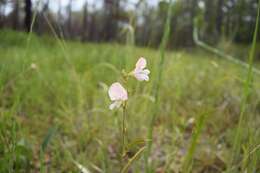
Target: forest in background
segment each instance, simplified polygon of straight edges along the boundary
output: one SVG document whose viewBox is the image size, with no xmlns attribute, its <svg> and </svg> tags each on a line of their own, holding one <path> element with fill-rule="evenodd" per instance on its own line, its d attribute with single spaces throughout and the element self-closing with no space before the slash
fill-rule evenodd
<svg viewBox="0 0 260 173">
<path fill-rule="evenodd" d="M 51 33 L 51 27 L 62 38 L 74 40 L 97 42 L 123 42 L 130 38 L 128 33 L 134 37 L 134 43 L 141 46 L 158 47 L 163 34 L 163 28 L 169 3 L 168 1 L 158 1 L 157 6 L 150 6 L 148 0 L 138 0 L 134 1 L 128 0 L 100 0 L 101 8 L 97 8 L 95 1 L 91 4 L 88 0 L 84 0 L 85 2 L 81 10 L 73 10 L 73 5 L 78 0 L 69 0 L 65 7 L 62 4 L 62 0 L 57 0 L 58 8 L 57 13 L 50 8 L 50 0 L 42 0 L 38 1 L 26 0 L 0 0 L 0 28 L 11 28 L 15 30 L 20 30 L 29 31 L 32 23 L 34 20 L 33 31 L 40 35 Z M 231 41 L 235 43 L 247 44 L 251 41 L 256 20 L 257 4 L 257 0 L 174 0 L 172 8 L 171 27 L 170 37 L 168 47 L 173 48 L 195 46 L 192 35 L 195 26 L 194 21 L 196 18 L 200 38 L 204 41 L 210 44 L 215 44 L 221 41 L 221 39 Z"/>
<path fill-rule="evenodd" d="M 260 1 L 238 0 L 175 0 L 169 1 L 139 0 L 59 0 L 39 1 L 35 0 L 7 1 L 0 0 L 1 21 L 0 36 L 0 173 L 13 172 L 17 173 L 32 172 L 49 173 L 53 172 L 118 173 L 237 173 L 260 173 L 260 69 L 260 51 L 259 33 Z M 112 105 L 119 106 L 117 110 L 110 110 Z M 115 84 L 123 87 L 114 88 Z M 54 9 L 54 3 L 58 4 Z"/>
</svg>

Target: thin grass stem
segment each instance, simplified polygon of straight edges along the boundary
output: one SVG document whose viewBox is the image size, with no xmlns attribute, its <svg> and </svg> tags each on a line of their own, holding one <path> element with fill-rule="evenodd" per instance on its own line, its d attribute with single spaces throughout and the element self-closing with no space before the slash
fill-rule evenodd
<svg viewBox="0 0 260 173">
<path fill-rule="evenodd" d="M 159 107 L 158 103 L 159 103 L 158 99 L 159 95 L 159 91 L 161 86 L 161 82 L 163 69 L 165 58 L 165 50 L 169 39 L 170 31 L 170 21 L 172 13 L 172 1 L 170 0 L 169 3 L 168 8 L 167 17 L 164 29 L 164 32 L 160 47 L 160 61 L 158 67 L 159 72 L 158 73 L 156 81 L 155 79 L 154 88 L 154 92 L 155 104 L 152 111 L 152 117 L 148 128 L 147 139 L 147 149 L 145 155 L 145 167 L 146 173 L 150 173 L 151 171 L 150 165 L 149 162 L 149 157 L 151 152 L 153 135 L 153 130 Z"/>
<path fill-rule="evenodd" d="M 122 124 L 122 127 L 121 131 L 122 135 L 122 141 L 121 148 L 122 146 L 121 151 L 122 149 L 121 154 L 121 169 L 122 171 L 124 167 L 124 163 L 125 149 L 125 145 L 126 131 L 126 127 L 125 122 L 126 124 L 125 120 L 126 122 L 127 107 L 126 103 L 124 103 L 123 108 Z"/>
<path fill-rule="evenodd" d="M 186 155 L 184 159 L 184 161 L 182 166 L 183 172 L 187 173 L 191 172 L 192 168 L 193 157 L 198 141 L 200 135 L 204 126 L 206 117 L 206 113 L 204 113 L 200 115 L 196 123 L 196 126 L 193 132 L 191 141 L 190 146 Z"/>
<path fill-rule="evenodd" d="M 243 94 L 242 100 L 240 108 L 241 111 L 240 112 L 239 121 L 236 133 L 233 147 L 231 160 L 228 166 L 228 171 L 237 160 L 241 149 L 242 141 L 242 135 L 241 137 L 243 125 L 245 118 L 245 114 L 247 107 L 247 103 L 250 92 L 251 87 L 250 86 L 252 82 L 253 78 L 253 64 L 255 52 L 257 36 L 259 26 L 259 18 L 260 8 L 260 4 L 258 1 L 258 9 L 255 27 L 254 33 L 251 50 L 250 51 L 248 61 L 249 66 L 248 69 L 246 80 L 244 85 Z"/>
</svg>

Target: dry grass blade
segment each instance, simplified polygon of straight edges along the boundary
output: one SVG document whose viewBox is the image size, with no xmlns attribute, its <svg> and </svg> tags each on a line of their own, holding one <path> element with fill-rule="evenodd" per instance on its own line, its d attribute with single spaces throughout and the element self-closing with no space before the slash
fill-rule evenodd
<svg viewBox="0 0 260 173">
<path fill-rule="evenodd" d="M 138 158 L 142 153 L 145 149 L 147 147 L 143 147 L 141 148 L 140 148 L 138 152 L 130 159 L 129 160 L 128 162 L 124 167 L 121 172 L 122 173 L 126 173 L 129 169 L 131 165 L 132 165 L 134 161 L 138 159 Z"/>
<path fill-rule="evenodd" d="M 75 161 L 73 161 L 74 163 L 79 169 L 82 173 L 90 173 L 90 172 L 87 168 Z"/>
</svg>

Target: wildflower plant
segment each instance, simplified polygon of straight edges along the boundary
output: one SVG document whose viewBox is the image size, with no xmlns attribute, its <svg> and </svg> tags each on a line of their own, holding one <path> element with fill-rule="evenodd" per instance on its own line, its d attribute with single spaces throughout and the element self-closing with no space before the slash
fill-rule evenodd
<svg viewBox="0 0 260 173">
<path fill-rule="evenodd" d="M 110 87 L 108 91 L 109 96 L 112 102 L 113 100 L 113 102 L 109 107 L 109 109 L 113 110 L 115 108 L 120 108 L 120 106 L 124 104 L 128 98 L 128 95 L 126 89 L 118 82 L 114 83 L 110 86 Z"/>
<path fill-rule="evenodd" d="M 146 59 L 142 57 L 137 61 L 135 69 L 131 72 L 130 71 L 130 75 L 134 76 L 138 81 L 149 81 L 149 76 L 148 76 L 150 73 L 151 72 L 147 69 L 145 69 L 147 64 Z"/>
<path fill-rule="evenodd" d="M 122 108 L 123 110 L 122 124 L 121 131 L 121 136 L 122 140 L 121 147 L 122 151 L 121 152 L 121 172 L 127 172 L 128 169 L 131 162 L 132 164 L 133 160 L 134 159 L 130 159 L 128 164 L 124 167 L 123 162 L 126 151 L 126 144 L 125 140 L 126 136 L 126 127 L 125 122 L 127 111 L 128 90 L 123 87 L 119 82 L 115 82 L 109 87 L 108 92 L 109 97 L 112 102 L 109 107 L 110 110 L 118 109 Z M 139 81 L 149 81 L 149 76 L 150 72 L 147 68 L 146 70 L 147 63 L 146 59 L 144 57 L 140 57 L 135 66 L 135 69 L 128 73 L 123 70 L 123 74 L 124 84 L 128 84 L 127 83 L 129 77 L 133 77 L 137 79 Z M 133 158 L 137 158 L 137 155 L 141 154 L 144 149 L 145 148 L 141 148 L 136 154 Z"/>
</svg>

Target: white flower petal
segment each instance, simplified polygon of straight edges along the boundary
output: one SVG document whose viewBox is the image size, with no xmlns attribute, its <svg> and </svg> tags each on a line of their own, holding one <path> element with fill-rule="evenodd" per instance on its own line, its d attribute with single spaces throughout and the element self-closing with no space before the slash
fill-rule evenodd
<svg viewBox="0 0 260 173">
<path fill-rule="evenodd" d="M 127 100 L 128 98 L 127 92 L 120 83 L 116 82 L 117 83 L 113 83 L 110 87 L 108 91 L 109 96 L 112 101 L 119 100 Z"/>
<path fill-rule="evenodd" d="M 136 75 L 135 73 L 135 78 L 136 76 L 137 80 L 142 81 L 149 81 L 149 79 L 148 75 L 147 75 L 143 73 L 137 73 Z"/>
<path fill-rule="evenodd" d="M 151 72 L 147 69 L 143 70 L 143 73 L 147 75 L 151 74 L 149 73 Z"/>
<path fill-rule="evenodd" d="M 149 76 L 147 74 L 144 78 L 145 81 L 149 81 Z"/>
<path fill-rule="evenodd" d="M 140 57 L 136 64 L 136 69 L 144 69 L 145 68 L 147 63 L 145 58 L 141 57 L 141 59 Z"/>
<path fill-rule="evenodd" d="M 112 110 L 116 108 L 119 108 L 121 106 L 122 102 L 123 101 L 114 101 L 109 107 L 110 110 Z"/>
<path fill-rule="evenodd" d="M 142 57 L 140 58 L 139 59 L 136 64 L 136 66 L 133 72 L 132 73 L 132 74 L 137 80 L 142 81 L 149 81 L 149 77 L 148 75 L 150 74 L 150 70 L 146 69 L 145 68 L 147 64 L 146 59 Z"/>
</svg>

